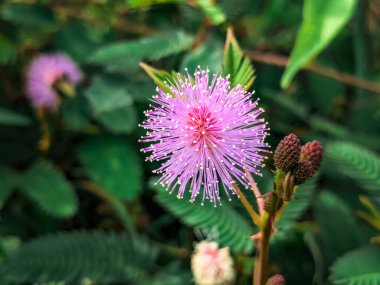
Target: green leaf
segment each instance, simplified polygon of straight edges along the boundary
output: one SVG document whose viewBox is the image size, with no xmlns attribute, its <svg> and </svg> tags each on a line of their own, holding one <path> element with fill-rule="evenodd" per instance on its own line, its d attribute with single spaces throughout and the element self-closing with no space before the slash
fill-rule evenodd
<svg viewBox="0 0 380 285">
<path fill-rule="evenodd" d="M 106 128 L 113 133 L 130 133 L 136 128 L 137 122 L 137 115 L 133 103 L 133 98 L 129 94 L 125 87 L 116 80 L 109 77 L 98 77 L 86 91 L 84 95 L 88 100 L 90 104 L 94 118 Z"/>
<path fill-rule="evenodd" d="M 130 141 L 124 139 L 113 137 L 102 137 L 88 140 L 81 144 L 78 150 L 79 157 L 81 162 L 95 182 L 99 184 L 107 193 L 114 197 L 129 200 L 134 200 L 142 188 L 142 169 L 136 148 Z"/>
<path fill-rule="evenodd" d="M 360 146 L 347 142 L 334 142 L 327 145 L 326 154 L 337 165 L 339 170 L 346 175 L 357 181 L 359 185 L 367 190 L 371 194 L 374 196 L 380 196 L 380 159 L 378 155 Z"/>
<path fill-rule="evenodd" d="M 297 189 L 293 199 L 287 204 L 279 220 L 276 224 L 276 226 L 280 231 L 273 236 L 273 240 L 280 238 L 284 238 L 289 230 L 295 227 L 297 220 L 302 214 L 310 204 L 313 197 L 314 192 L 318 176 L 314 176 L 313 178 L 308 181 L 304 184 L 300 185 Z"/>
<path fill-rule="evenodd" d="M 151 183 L 157 191 L 155 199 L 159 204 L 170 212 L 185 224 L 192 227 L 198 227 L 203 230 L 212 231 L 216 230 L 219 237 L 218 241 L 222 247 L 229 247 L 236 252 L 251 252 L 253 248 L 253 244 L 249 237 L 253 234 L 254 228 L 249 225 L 247 221 L 226 202 L 221 206 L 216 207 L 211 203 L 207 203 L 203 206 L 195 203 L 191 203 L 183 199 L 178 199 L 177 197 L 166 192 L 162 186 Z"/>
<path fill-rule="evenodd" d="M 70 183 L 60 171 L 53 166 L 50 162 L 41 160 L 33 164 L 24 174 L 20 179 L 19 184 L 20 190 L 37 203 L 42 210 L 53 216 L 60 218 L 68 218 L 74 215 L 77 211 L 78 203 L 75 191 Z"/>
<path fill-rule="evenodd" d="M 4 165 L 0 165 L 0 209 L 6 200 L 12 192 L 12 191 L 15 187 L 17 185 L 18 177 L 17 173 L 8 167 Z"/>
<path fill-rule="evenodd" d="M 54 34 L 54 42 L 58 49 L 64 51 L 72 57 L 75 61 L 80 62 L 85 62 L 88 57 L 99 44 L 102 40 L 102 33 L 97 29 L 93 29 L 87 25 L 78 21 L 70 21 L 62 27 L 58 32 Z"/>
<path fill-rule="evenodd" d="M 28 126 L 31 124 L 31 120 L 29 118 L 22 114 L 13 111 L 8 109 L 0 108 L 0 125 L 13 126 Z"/>
<path fill-rule="evenodd" d="M 50 26 L 56 23 L 55 17 L 52 11 L 46 7 L 41 5 L 15 4 L 8 3 L 1 8 L 1 14 L 4 19 L 21 25 L 28 26 L 34 26 L 39 27 Z"/>
<path fill-rule="evenodd" d="M 128 0 L 127 2 L 129 7 L 132 8 L 138 8 L 156 5 L 163 4 L 171 4 L 182 3 L 186 1 L 184 0 Z"/>
<path fill-rule="evenodd" d="M 61 107 L 62 117 L 64 122 L 66 126 L 73 130 L 82 130 L 89 124 L 88 111 L 88 103 L 86 99 L 82 94 L 79 94 L 73 98 L 69 98 L 63 101 Z"/>
<path fill-rule="evenodd" d="M 0 64 L 6 64 L 10 62 L 17 57 L 17 49 L 13 43 L 6 37 L 2 34 L 0 34 L 0 51 L 1 49 L 0 58 Z"/>
<path fill-rule="evenodd" d="M 168 81 L 173 79 L 173 74 L 170 73 L 164 70 L 162 70 L 156 69 L 144 63 L 140 63 L 140 65 L 147 74 L 154 82 L 158 87 L 166 93 L 171 93 L 170 89 L 166 86 L 165 81 Z"/>
<path fill-rule="evenodd" d="M 254 73 L 254 69 L 252 65 L 247 57 L 245 57 L 236 40 L 234 36 L 233 32 L 230 27 L 227 32 L 227 37 L 224 51 L 223 74 L 225 76 L 230 75 L 231 89 L 237 85 L 244 86 L 247 91 L 253 83 L 255 78 Z"/>
<path fill-rule="evenodd" d="M 193 42 L 193 37 L 181 31 L 177 31 L 175 32 L 162 34 L 151 36 L 137 40 L 125 42 L 109 44 L 96 50 L 88 59 L 92 62 L 102 64 L 107 64 L 127 58 L 134 58 L 140 60 L 145 59 L 152 60 L 156 60 L 167 56 L 176 54 L 190 48 Z"/>
<path fill-rule="evenodd" d="M 331 268 L 331 274 L 329 278 L 333 284 L 360 285 L 380 285 L 380 246 L 367 246 L 358 249 L 354 251 L 350 252 L 339 259 L 335 262 Z"/>
<path fill-rule="evenodd" d="M 197 5 L 200 7 L 203 12 L 210 20 L 214 25 L 218 25 L 224 23 L 226 20 L 226 16 L 220 7 L 216 5 L 215 1 L 211 0 L 196 0 Z"/>
<path fill-rule="evenodd" d="M 190 73 L 194 72 L 200 65 L 204 69 L 209 68 L 211 74 L 221 73 L 222 68 L 221 64 L 222 62 L 223 54 L 222 50 L 219 45 L 219 44 L 211 42 L 200 46 L 193 51 L 188 53 L 183 59 L 181 66 L 180 71 L 183 71 L 186 67 Z"/>
<path fill-rule="evenodd" d="M 327 47 L 348 22 L 352 16 L 355 10 L 357 0 L 337 0 L 331 1 L 309 0 L 304 0 L 303 16 L 303 20 L 297 36 L 296 42 L 292 51 L 288 65 L 281 79 L 281 88 L 287 88 L 295 75 L 300 69 L 310 63 L 321 51 Z"/>
<path fill-rule="evenodd" d="M 149 245 L 144 239 L 136 237 L 132 238 L 126 234 L 106 233 L 100 231 L 86 232 L 61 233 L 41 237 L 26 243 L 14 254 L 9 257 L 0 267 L 1 274 L 7 282 L 16 283 L 53 282 L 64 281 L 70 284 L 83 284 L 84 282 L 102 284 L 117 283 L 138 284 L 138 280 L 143 279 L 153 267 L 157 254 L 157 249 Z"/>
<path fill-rule="evenodd" d="M 319 194 L 319 195 L 315 203 L 315 208 L 316 220 L 319 227 L 319 236 L 321 243 L 321 250 L 325 259 L 326 266 L 329 266 L 334 261 L 336 257 L 359 246 L 367 240 L 361 229 L 354 214 L 343 200 L 338 196 L 330 192 L 324 191 Z"/>
</svg>

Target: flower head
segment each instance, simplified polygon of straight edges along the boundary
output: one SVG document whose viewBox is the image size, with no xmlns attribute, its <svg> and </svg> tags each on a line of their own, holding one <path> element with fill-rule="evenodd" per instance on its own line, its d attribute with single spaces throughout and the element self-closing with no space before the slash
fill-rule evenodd
<svg viewBox="0 0 380 285">
<path fill-rule="evenodd" d="M 313 176 L 313 170 L 312 163 L 309 161 L 305 160 L 298 163 L 294 170 L 293 174 L 294 176 L 294 183 L 297 185 L 303 184 L 307 179 Z"/>
<path fill-rule="evenodd" d="M 285 279 L 282 275 L 278 274 L 275 275 L 268 279 L 267 283 L 265 284 L 268 285 L 284 285 L 285 283 Z"/>
<path fill-rule="evenodd" d="M 264 142 L 267 132 L 266 122 L 258 116 L 264 112 L 262 108 L 257 108 L 258 100 L 251 102 L 251 93 L 246 93 L 241 85 L 230 89 L 229 77 L 223 78 L 217 75 L 209 76 L 209 71 L 200 69 L 195 72 L 193 80 L 188 73 L 186 77 L 179 75 L 171 84 L 166 84 L 172 94 L 167 94 L 157 87 L 158 94 L 151 99 L 154 103 L 151 110 L 145 112 L 147 118 L 141 126 L 149 131 L 142 137 L 141 142 L 152 143 L 141 151 L 151 153 L 146 160 L 153 161 L 165 160 L 155 172 L 162 175 L 158 181 L 171 192 L 178 188 L 178 197 L 183 198 L 186 187 L 190 185 L 191 197 L 189 201 L 193 202 L 203 187 L 203 194 L 202 205 L 205 198 L 216 204 L 218 200 L 220 204 L 219 185 L 223 187 L 229 198 L 229 191 L 234 192 L 231 182 L 236 180 L 248 187 L 244 169 L 259 175 L 257 167 L 262 167 L 264 157 L 260 152 L 267 152 L 268 145 Z"/>
<path fill-rule="evenodd" d="M 320 167 L 322 159 L 323 153 L 323 148 L 320 142 L 316 141 L 311 141 L 313 142 L 309 142 L 302 146 L 301 151 L 301 158 L 300 156 L 301 161 L 309 161 L 311 164 L 312 172 L 311 170 L 311 175 L 313 175 L 317 172 Z"/>
<path fill-rule="evenodd" d="M 53 53 L 51 54 L 45 54 L 39 56 L 33 60 L 27 72 L 27 82 L 26 93 L 34 106 L 37 107 L 46 108 L 52 110 L 56 109 L 59 99 L 53 86 L 60 80 L 65 80 L 72 85 L 76 85 L 81 80 L 82 76 L 81 72 L 76 65 L 67 55 L 59 53 Z"/>
<path fill-rule="evenodd" d="M 196 245 L 194 252 L 191 258 L 191 266 L 194 278 L 195 283 L 198 285 L 219 285 L 233 284 L 235 277 L 235 272 L 233 266 L 233 260 L 230 255 L 229 248 L 218 249 L 218 244 L 215 242 L 202 241 Z"/>
<path fill-rule="evenodd" d="M 293 169 L 296 165 L 299 160 L 301 151 L 301 144 L 299 138 L 293 134 L 289 134 L 281 140 L 276 149 L 274 155 L 274 163 L 277 168 L 285 171 L 289 171 Z"/>
</svg>

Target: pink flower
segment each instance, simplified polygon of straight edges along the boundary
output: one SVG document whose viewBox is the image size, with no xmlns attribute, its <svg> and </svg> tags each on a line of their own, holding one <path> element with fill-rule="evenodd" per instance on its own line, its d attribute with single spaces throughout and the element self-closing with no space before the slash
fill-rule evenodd
<svg viewBox="0 0 380 285">
<path fill-rule="evenodd" d="M 222 285 L 232 284 L 235 279 L 235 271 L 233 265 L 233 260 L 230 255 L 229 248 L 218 249 L 218 244 L 215 242 L 202 241 L 196 245 L 194 252 L 191 258 L 191 266 L 194 278 L 195 283 L 198 285 Z"/>
<path fill-rule="evenodd" d="M 178 74 L 176 79 L 167 86 L 173 94 L 167 94 L 162 90 L 157 88 L 158 95 L 154 96 L 152 109 L 145 112 L 147 118 L 141 126 L 149 131 L 142 137 L 141 142 L 151 143 L 148 147 L 142 149 L 143 152 L 152 152 L 146 160 L 153 161 L 164 161 L 160 167 L 153 172 L 162 174 L 158 182 L 165 186 L 171 192 L 178 188 L 178 197 L 183 198 L 186 187 L 190 186 L 191 196 L 190 201 L 193 202 L 203 187 L 203 194 L 202 205 L 205 198 L 216 204 L 216 200 L 220 203 L 219 187 L 221 185 L 229 198 L 229 192 L 235 194 L 230 182 L 237 181 L 248 187 L 244 169 L 259 175 L 258 167 L 262 167 L 264 157 L 260 152 L 267 152 L 268 145 L 264 142 L 267 132 L 266 122 L 258 117 L 265 111 L 261 108 L 257 108 L 258 100 L 251 102 L 252 94 L 244 91 L 243 87 L 239 86 L 231 89 L 229 79 L 214 74 L 210 80 L 209 71 L 198 69 L 194 75 L 193 80 L 187 72 L 187 77 Z"/>
<path fill-rule="evenodd" d="M 68 81 L 69 84 L 76 85 L 81 80 L 82 76 L 81 72 L 76 65 L 67 55 L 59 53 L 54 53 L 52 54 L 44 54 L 39 56 L 33 60 L 27 72 L 27 81 L 26 94 L 31 101 L 33 106 L 45 108 L 52 110 L 56 109 L 59 99 L 54 88 L 54 84 L 61 79 Z"/>
</svg>

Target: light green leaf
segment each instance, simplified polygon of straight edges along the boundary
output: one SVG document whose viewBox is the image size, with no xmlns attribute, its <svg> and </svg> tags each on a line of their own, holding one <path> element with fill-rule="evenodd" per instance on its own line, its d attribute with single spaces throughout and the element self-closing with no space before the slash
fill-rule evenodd
<svg viewBox="0 0 380 285">
<path fill-rule="evenodd" d="M 229 247 L 236 252 L 251 252 L 253 248 L 253 243 L 249 238 L 254 232 L 254 228 L 249 225 L 247 221 L 226 202 L 221 206 L 216 207 L 211 203 L 206 203 L 203 207 L 196 202 L 192 203 L 184 199 L 178 199 L 175 195 L 167 193 L 162 186 L 151 183 L 152 187 L 157 190 L 156 200 L 159 204 L 170 212 L 185 224 L 189 226 L 202 228 L 202 230 L 215 231 L 218 233 L 218 241 L 222 247 Z"/>
<path fill-rule="evenodd" d="M 143 63 L 139 63 L 141 67 L 160 89 L 167 93 L 171 94 L 171 93 L 170 89 L 166 86 L 165 81 L 172 80 L 173 78 L 173 73 L 170 73 L 164 70 L 155 69 L 147 64 Z"/>
<path fill-rule="evenodd" d="M 253 83 L 255 78 L 254 73 L 254 69 L 252 65 L 247 57 L 245 57 L 236 40 L 234 36 L 233 32 L 230 27 L 227 32 L 227 37 L 225 46 L 224 51 L 223 74 L 225 76 L 230 75 L 231 89 L 237 85 L 244 86 L 247 91 Z"/>
<path fill-rule="evenodd" d="M 130 8 L 138 8 L 156 5 L 163 4 L 171 4 L 182 3 L 186 1 L 184 0 L 128 0 L 128 2 L 127 2 Z"/>
<path fill-rule="evenodd" d="M 331 268 L 331 274 L 329 278 L 333 284 L 358 285 L 380 285 L 380 246 L 365 246 L 367 247 L 360 248 L 347 254 L 340 258 L 335 262 Z"/>
<path fill-rule="evenodd" d="M 31 124 L 31 120 L 29 118 L 22 114 L 13 111 L 8 109 L 0 108 L 0 125 L 15 126 L 27 126 Z"/>
<path fill-rule="evenodd" d="M 60 218 L 68 218 L 72 216 L 76 213 L 78 207 L 78 203 L 75 191 L 70 183 L 60 171 L 53 166 L 50 162 L 41 160 L 33 164 L 23 175 L 20 179 L 19 183 L 20 190 L 28 196 L 38 204 L 40 208 L 53 216 Z"/>
<path fill-rule="evenodd" d="M 203 12 L 210 20 L 214 25 L 218 25 L 224 23 L 226 20 L 226 16 L 220 7 L 212 0 L 197 0 L 196 2 Z"/>
<path fill-rule="evenodd" d="M 93 180 L 101 186 L 103 190 L 112 196 L 117 198 L 129 200 L 134 200 L 142 188 L 142 169 L 135 145 L 131 144 L 128 140 L 114 137 L 102 137 L 88 140 L 81 144 L 78 150 L 78 154 L 81 162 Z"/>
<path fill-rule="evenodd" d="M 133 98 L 128 93 L 125 87 L 115 80 L 109 77 L 102 78 L 96 78 L 90 87 L 86 91 L 84 95 L 89 101 L 93 114 L 94 118 L 110 131 L 114 133 L 129 133 L 133 131 L 137 125 L 137 115 L 133 103 Z"/>
<path fill-rule="evenodd" d="M 109 44 L 96 50 L 88 59 L 92 62 L 102 64 L 107 64 L 128 58 L 132 58 L 140 60 L 145 59 L 152 60 L 156 60 L 167 56 L 176 54 L 190 48 L 193 41 L 193 37 L 181 31 L 177 31 L 175 32 L 155 35 L 133 41 Z"/>
<path fill-rule="evenodd" d="M 331 1 L 309 0 L 304 0 L 303 16 L 303 20 L 297 36 L 296 42 L 292 51 L 288 65 L 281 79 L 281 88 L 287 88 L 295 75 L 300 69 L 310 63 L 322 50 L 326 48 L 348 22 L 354 13 L 357 0 L 335 0 Z"/>
</svg>

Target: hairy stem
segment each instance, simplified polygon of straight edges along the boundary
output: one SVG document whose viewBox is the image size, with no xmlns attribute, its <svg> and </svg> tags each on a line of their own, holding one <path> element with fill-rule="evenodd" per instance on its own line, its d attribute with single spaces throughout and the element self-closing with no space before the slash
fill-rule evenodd
<svg viewBox="0 0 380 285">
<path fill-rule="evenodd" d="M 253 285 L 265 285 L 267 278 L 267 270 L 269 254 L 269 244 L 275 219 L 277 207 L 280 199 L 274 190 L 273 196 L 272 203 L 271 203 L 269 211 L 264 213 L 263 218 L 264 220 L 261 229 L 258 241 L 257 242 L 257 255 L 253 275 Z"/>
<path fill-rule="evenodd" d="M 247 211 L 251 218 L 254 223 L 255 224 L 260 227 L 261 222 L 260 217 L 252 207 L 248 201 L 243 193 L 235 182 L 232 182 L 232 185 L 237 193 L 240 200 Z"/>
</svg>

